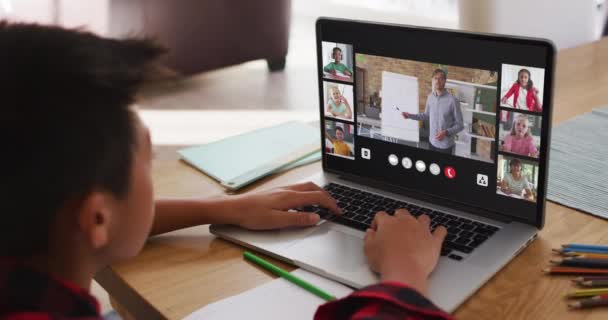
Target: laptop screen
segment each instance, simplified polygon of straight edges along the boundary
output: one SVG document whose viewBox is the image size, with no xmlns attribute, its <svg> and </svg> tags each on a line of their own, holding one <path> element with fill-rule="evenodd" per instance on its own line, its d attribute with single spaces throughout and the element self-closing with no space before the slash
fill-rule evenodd
<svg viewBox="0 0 608 320">
<path fill-rule="evenodd" d="M 546 41 L 512 38 L 319 18 L 317 22 L 317 37 L 319 96 L 322 119 L 323 170 L 377 182 L 384 187 L 432 198 L 440 205 L 456 204 L 509 216 L 542 227 L 544 210 L 554 58 L 554 47 Z"/>
</svg>

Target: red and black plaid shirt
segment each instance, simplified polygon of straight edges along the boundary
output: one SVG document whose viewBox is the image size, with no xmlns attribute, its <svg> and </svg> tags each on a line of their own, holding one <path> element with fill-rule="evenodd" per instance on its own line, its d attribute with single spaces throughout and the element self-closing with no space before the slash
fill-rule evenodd
<svg viewBox="0 0 608 320">
<path fill-rule="evenodd" d="M 361 319 L 394 320 L 398 319 L 405 320 L 432 319 L 453 319 L 453 317 L 445 312 L 436 307 L 433 303 L 415 290 L 400 283 L 394 282 L 384 282 L 361 289 L 342 299 L 322 305 L 317 311 L 315 315 L 315 320 L 343 319 Z"/>
<path fill-rule="evenodd" d="M 67 319 L 96 320 L 100 319 L 100 307 L 96 299 L 85 290 L 72 283 L 60 279 L 54 276 L 36 271 L 21 264 L 11 258 L 0 258 L 0 320 L 54 320 Z"/>
<path fill-rule="evenodd" d="M 0 320 L 58 320 L 62 319 L 83 320 L 102 320 L 99 305 L 95 298 L 86 291 L 71 283 L 62 280 L 50 275 L 41 273 L 21 265 L 10 259 L 0 258 Z M 345 298 L 321 306 L 316 312 L 315 319 L 319 320 L 334 319 L 384 319 L 388 320 L 397 319 L 451 319 L 450 315 L 440 310 L 424 297 L 409 287 L 396 283 L 381 283 L 357 291 Z"/>
</svg>

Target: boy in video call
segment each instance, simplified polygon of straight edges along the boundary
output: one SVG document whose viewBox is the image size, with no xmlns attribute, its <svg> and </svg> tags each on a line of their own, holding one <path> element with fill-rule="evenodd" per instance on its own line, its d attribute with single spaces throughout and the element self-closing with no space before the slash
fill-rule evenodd
<svg viewBox="0 0 608 320">
<path fill-rule="evenodd" d="M 532 192 L 532 185 L 522 173 L 522 166 L 520 160 L 516 159 L 511 159 L 509 162 L 510 171 L 504 175 L 500 185 L 500 190 L 504 193 L 508 195 L 515 195 L 534 202 L 534 196 Z"/>
<path fill-rule="evenodd" d="M 342 63 L 342 50 L 338 47 L 333 47 L 331 56 L 335 61 L 327 64 L 323 69 L 324 71 L 333 75 L 338 75 L 338 71 L 339 72 L 349 77 L 352 76 L 352 70 L 348 68 L 345 64 Z"/>
<path fill-rule="evenodd" d="M 539 95 L 539 91 L 533 84 L 530 71 L 526 69 L 521 69 L 518 73 L 518 79 L 511 87 L 501 100 L 502 104 L 507 104 L 509 97 L 513 96 L 512 108 L 521 109 L 538 112 L 542 112 L 542 104 Z"/>
<path fill-rule="evenodd" d="M 517 114 L 513 122 L 511 130 L 509 134 L 505 136 L 502 148 L 503 152 L 509 152 L 525 156 L 537 158 L 539 153 L 537 148 L 531 135 L 531 130 L 528 116 L 524 114 Z"/>
<path fill-rule="evenodd" d="M 333 147 L 333 153 L 339 155 L 351 157 L 353 154 L 350 148 L 346 142 L 344 142 L 344 130 L 342 127 L 336 126 L 335 131 L 335 137 L 331 137 L 327 132 L 325 132 L 326 138 L 332 143 Z"/>
<path fill-rule="evenodd" d="M 463 116 L 457 99 L 445 89 L 447 75 L 445 71 L 437 68 L 433 73 L 432 78 L 433 91 L 428 95 L 424 112 L 416 114 L 411 114 L 403 111 L 402 116 L 406 119 L 421 120 L 429 124 L 429 134 L 430 150 L 448 154 L 453 154 L 455 142 L 455 135 L 464 129 Z"/>
<path fill-rule="evenodd" d="M 337 85 L 330 85 L 329 89 L 331 96 L 327 103 L 326 108 L 327 113 L 334 117 L 339 117 L 347 119 L 352 119 L 352 110 L 348 101 L 342 94 L 339 89 Z"/>
<path fill-rule="evenodd" d="M 288 211 L 293 208 L 317 204 L 339 215 L 341 210 L 327 192 L 312 183 L 304 183 L 263 192 L 213 198 L 169 199 L 154 199 L 152 176 L 152 148 L 149 130 L 142 122 L 134 106 L 135 98 L 141 86 L 168 74 L 158 61 L 165 50 L 148 39 L 105 39 L 88 32 L 31 24 L 11 24 L 0 21 L 0 91 L 2 95 L 0 134 L 4 142 L 0 166 L 7 169 L 0 184 L 0 210 L 2 225 L 0 253 L 0 319 L 102 319 L 99 303 L 89 292 L 94 275 L 106 266 L 136 256 L 144 246 L 146 237 L 192 226 L 215 223 L 237 225 L 247 229 L 262 230 L 301 226 L 314 226 L 321 219 L 314 213 Z M 450 315 L 440 310 L 427 299 L 430 274 L 437 263 L 446 231 L 441 225 L 431 234 L 429 217 L 423 214 L 417 219 L 400 208 L 393 216 L 383 212 L 378 213 L 366 235 L 363 249 L 371 269 L 379 274 L 380 283 L 359 290 L 346 297 L 323 305 L 317 311 L 315 319 L 348 319 L 370 317 L 377 319 L 451 319 Z"/>
</svg>

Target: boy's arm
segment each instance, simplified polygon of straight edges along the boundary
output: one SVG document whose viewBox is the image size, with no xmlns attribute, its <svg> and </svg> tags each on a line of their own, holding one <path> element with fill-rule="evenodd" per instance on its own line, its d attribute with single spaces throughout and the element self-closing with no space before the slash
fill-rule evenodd
<svg viewBox="0 0 608 320">
<path fill-rule="evenodd" d="M 439 309 L 430 301 L 413 288 L 398 282 L 385 282 L 370 286 L 355 292 L 347 297 L 321 306 L 317 311 L 314 318 L 315 320 L 336 319 L 377 319 L 381 320 L 404 319 L 453 319 L 452 316 Z"/>
<path fill-rule="evenodd" d="M 430 230 L 431 219 L 425 215 L 416 218 L 410 215 L 406 210 L 399 209 L 391 216 L 384 212 L 379 212 L 372 223 L 371 228 L 366 231 L 364 249 L 370 268 L 380 274 L 381 282 L 357 291 L 342 299 L 328 303 L 320 307 L 315 316 L 316 320 L 335 319 L 451 319 L 450 315 L 440 310 L 424 296 L 428 291 L 428 278 L 439 258 L 439 253 L 445 236 L 447 232 L 443 226 L 439 226 L 432 234 Z"/>
<path fill-rule="evenodd" d="M 288 212 L 289 209 L 318 204 L 329 209 L 335 213 L 341 213 L 334 199 L 325 191 L 311 182 L 270 190 L 270 191 L 233 196 L 225 196 L 207 199 L 158 199 L 155 204 L 156 215 L 150 235 L 159 234 L 188 227 L 207 224 L 229 224 L 238 225 L 247 229 L 260 230 L 276 229 L 292 226 L 308 226 L 316 224 L 319 220 L 319 216 L 315 213 L 305 212 Z"/>
</svg>

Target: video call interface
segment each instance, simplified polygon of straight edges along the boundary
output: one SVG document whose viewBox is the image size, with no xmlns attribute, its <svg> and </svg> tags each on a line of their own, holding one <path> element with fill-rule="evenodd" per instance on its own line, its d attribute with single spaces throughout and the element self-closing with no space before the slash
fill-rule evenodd
<svg viewBox="0 0 608 320">
<path fill-rule="evenodd" d="M 523 59 L 493 58 L 495 62 L 481 64 L 475 68 L 475 55 L 471 53 L 449 58 L 451 49 L 444 48 L 445 59 L 425 60 L 409 58 L 407 49 L 398 54 L 383 55 L 381 49 L 368 50 L 357 41 L 345 42 L 327 41 L 323 37 L 319 70 L 324 130 L 324 157 L 328 168 L 351 173 L 486 209 L 490 209 L 532 221 L 536 218 L 540 187 L 542 134 L 545 81 L 545 68 L 541 65 L 522 64 Z M 468 62 L 458 64 L 459 60 Z"/>
</svg>

